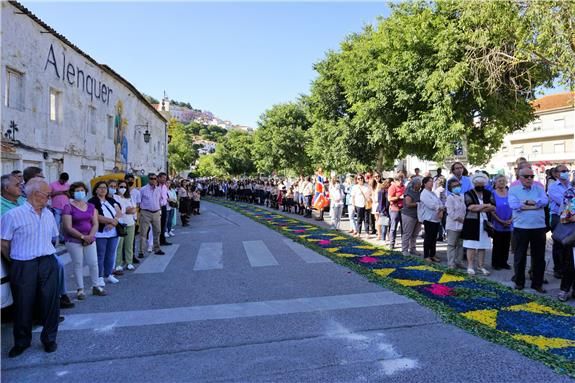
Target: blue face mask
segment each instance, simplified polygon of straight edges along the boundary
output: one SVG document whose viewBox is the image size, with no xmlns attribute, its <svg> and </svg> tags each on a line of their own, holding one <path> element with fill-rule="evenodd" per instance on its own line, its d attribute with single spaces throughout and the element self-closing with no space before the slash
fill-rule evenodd
<svg viewBox="0 0 575 383">
<path fill-rule="evenodd" d="M 116 188 L 110 188 L 112 187 L 108 188 L 109 195 L 110 194 L 116 194 Z"/>
<path fill-rule="evenodd" d="M 560 175 L 560 179 L 563 180 L 569 180 L 569 172 L 561 172 Z"/>
<path fill-rule="evenodd" d="M 75 191 L 74 194 L 74 199 L 77 200 L 84 200 L 86 196 L 86 192 L 84 191 Z"/>
<path fill-rule="evenodd" d="M 462 187 L 455 187 L 453 188 L 452 189 L 452 193 L 455 194 L 459 195 L 460 194 L 462 189 L 460 188 Z"/>
</svg>

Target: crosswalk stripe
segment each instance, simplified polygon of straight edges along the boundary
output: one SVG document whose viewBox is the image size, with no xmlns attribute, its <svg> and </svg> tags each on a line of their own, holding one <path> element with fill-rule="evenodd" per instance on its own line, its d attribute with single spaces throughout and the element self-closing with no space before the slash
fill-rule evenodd
<svg viewBox="0 0 575 383">
<path fill-rule="evenodd" d="M 247 255 L 250 263 L 252 267 L 273 266 L 279 265 L 277 261 L 271 253 L 263 241 L 259 240 L 254 241 L 243 241 L 243 245 Z"/>
<path fill-rule="evenodd" d="M 222 242 L 205 242 L 201 243 L 197 258 L 193 269 L 194 271 L 203 270 L 223 269 L 223 247 Z"/>
<path fill-rule="evenodd" d="M 333 263 L 329 258 L 322 256 L 300 244 L 291 240 L 292 239 L 284 238 L 284 243 L 298 255 L 301 259 L 307 263 Z"/>
<path fill-rule="evenodd" d="M 324 312 L 330 310 L 354 309 L 390 305 L 414 303 L 409 299 L 388 291 L 369 293 L 276 300 L 197 306 L 162 309 L 110 312 L 102 312 L 66 315 L 66 320 L 59 325 L 59 331 L 80 330 L 94 330 L 100 332 L 112 331 L 115 327 L 126 327 L 152 325 L 159 325 L 173 323 L 211 320 L 245 318 L 301 313 Z M 41 326 L 33 331 L 40 332 Z"/>
<path fill-rule="evenodd" d="M 172 246 L 164 247 L 162 249 L 165 253 L 165 255 L 156 255 L 152 253 L 152 255 L 148 255 L 140 265 L 133 273 L 139 274 L 146 273 L 160 273 L 164 272 L 166 268 L 179 248 L 180 244 L 172 244 Z"/>
</svg>

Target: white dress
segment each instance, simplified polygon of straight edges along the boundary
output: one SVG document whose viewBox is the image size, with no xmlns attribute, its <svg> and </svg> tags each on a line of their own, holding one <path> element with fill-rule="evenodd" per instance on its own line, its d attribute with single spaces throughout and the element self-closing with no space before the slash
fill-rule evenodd
<svg viewBox="0 0 575 383">
<path fill-rule="evenodd" d="M 478 241 L 474 240 L 463 240 L 463 248 L 476 249 L 491 249 L 491 240 L 487 233 L 484 229 L 483 221 L 487 220 L 487 216 L 485 212 L 480 212 L 480 224 L 479 229 L 480 233 L 480 237 Z M 483 200 L 479 197 L 479 204 L 483 206 Z"/>
</svg>

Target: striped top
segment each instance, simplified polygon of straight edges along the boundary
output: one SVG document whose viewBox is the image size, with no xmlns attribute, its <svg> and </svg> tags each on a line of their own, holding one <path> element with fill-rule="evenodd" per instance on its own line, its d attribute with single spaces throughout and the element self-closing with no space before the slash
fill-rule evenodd
<svg viewBox="0 0 575 383">
<path fill-rule="evenodd" d="M 160 210 L 161 206 L 160 202 L 162 197 L 161 195 L 161 191 L 160 187 L 153 187 L 149 184 L 148 184 L 141 188 L 140 193 L 141 196 L 140 207 L 143 210 L 156 211 Z"/>
<path fill-rule="evenodd" d="M 44 208 L 39 216 L 29 202 L 25 202 L 24 204 L 11 210 L 1 218 L 1 239 L 11 241 L 10 259 L 25 261 L 34 259 L 41 256 L 53 254 L 57 251 L 52 244 L 52 238 L 58 236 L 58 230 L 55 219 L 53 215 L 48 208 Z"/>
</svg>

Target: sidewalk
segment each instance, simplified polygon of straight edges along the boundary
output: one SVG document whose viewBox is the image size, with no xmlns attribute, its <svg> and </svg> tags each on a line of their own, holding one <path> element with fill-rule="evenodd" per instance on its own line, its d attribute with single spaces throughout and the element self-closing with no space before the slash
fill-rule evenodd
<svg viewBox="0 0 575 383">
<path fill-rule="evenodd" d="M 549 282 L 543 286 L 547 290 L 547 294 L 540 294 L 529 288 L 530 284 L 528 276 L 526 274 L 526 287 L 524 291 L 538 295 L 544 295 L 555 300 L 560 290 L 560 280 L 553 276 L 552 242 L 550 232 L 547 236 L 545 259 L 546 261 L 546 268 L 545 279 Z M 510 287 L 515 286 L 511 279 L 513 275 L 513 270 L 492 270 L 490 266 L 491 264 L 491 250 L 487 250 L 485 260 L 486 268 L 492 273 L 488 276 L 483 276 L 479 274 L 475 276 L 498 282 L 503 285 Z M 324 221 L 319 221 L 315 219 L 318 215 L 314 210 L 314 218 L 304 218 L 303 216 L 282 212 L 282 211 L 258 205 L 253 205 L 285 216 L 316 225 L 326 229 L 331 229 L 330 223 L 331 218 L 328 212 L 324 212 Z M 441 260 L 442 265 L 447 266 L 447 241 L 442 242 L 437 242 L 437 255 Z M 342 234 L 350 236 L 348 232 L 350 225 L 348 217 L 342 217 L 339 230 Z M 375 238 L 361 238 L 362 241 L 381 247 L 387 248 L 382 241 L 378 240 L 373 236 Z M 423 255 L 423 238 L 418 236 L 417 243 L 417 251 Z M 401 235 L 398 229 L 395 251 L 401 252 Z M 572 298 L 565 303 L 575 307 L 575 299 Z M 513 268 L 513 253 L 510 252 L 509 259 L 509 263 Z M 530 264 L 529 258 L 526 265 Z"/>
</svg>

